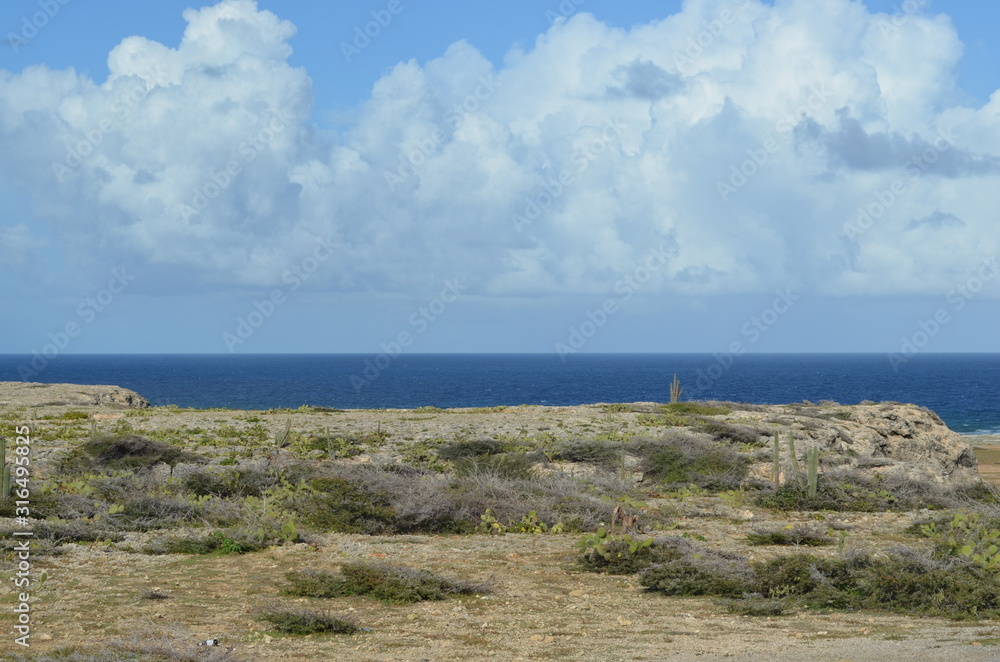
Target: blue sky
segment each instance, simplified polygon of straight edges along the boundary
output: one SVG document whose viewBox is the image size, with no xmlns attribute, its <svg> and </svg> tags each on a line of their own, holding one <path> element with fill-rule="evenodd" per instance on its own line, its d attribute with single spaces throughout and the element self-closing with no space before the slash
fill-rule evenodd
<svg viewBox="0 0 1000 662">
<path fill-rule="evenodd" d="M 685 2 L 581 2 L 437 3 L 232 0 L 203 6 L 180 2 L 10 0 L 0 13 L 0 283 L 8 312 L 0 322 L 0 352 L 320 352 L 439 351 L 610 352 L 846 351 L 899 352 L 997 351 L 996 196 L 1000 162 L 999 7 L 980 3 L 712 0 Z"/>
</svg>

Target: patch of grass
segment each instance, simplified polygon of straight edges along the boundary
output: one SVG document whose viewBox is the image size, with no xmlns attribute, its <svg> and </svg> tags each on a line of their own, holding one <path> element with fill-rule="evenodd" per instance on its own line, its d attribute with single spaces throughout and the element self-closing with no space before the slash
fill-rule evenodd
<svg viewBox="0 0 1000 662">
<path fill-rule="evenodd" d="M 715 415 L 725 415 L 730 413 L 729 409 L 722 407 L 709 405 L 704 403 L 694 402 L 678 402 L 666 404 L 662 407 L 666 411 L 681 414 L 686 414 L 710 416 Z"/>
<path fill-rule="evenodd" d="M 639 414 L 636 418 L 636 422 L 640 425 L 650 427 L 682 427 L 688 425 L 688 420 L 675 412 L 665 411 L 661 413 L 649 413 Z"/>
<path fill-rule="evenodd" d="M 778 529 L 755 529 L 753 533 L 747 535 L 746 539 L 749 544 L 755 546 L 822 546 L 834 544 L 835 540 L 821 531 L 805 526 L 789 526 Z"/>
<path fill-rule="evenodd" d="M 328 598 L 363 595 L 372 597 L 390 604 L 403 604 L 431 600 L 443 600 L 454 595 L 468 595 L 485 592 L 482 586 L 442 578 L 426 570 L 416 570 L 408 567 L 357 563 L 342 564 L 340 575 L 316 570 L 291 571 L 284 575 L 289 584 L 282 590 L 285 595 L 305 597 Z"/>
<path fill-rule="evenodd" d="M 70 410 L 63 413 L 60 417 L 63 420 L 84 420 L 89 418 L 91 416 L 87 413 L 82 411 L 74 410 Z"/>
<path fill-rule="evenodd" d="M 352 634 L 360 630 L 351 620 L 336 616 L 327 610 L 315 609 L 300 607 L 285 607 L 273 605 L 262 608 L 257 616 L 262 620 L 268 622 L 279 632 L 292 635 L 329 634 Z"/>
<path fill-rule="evenodd" d="M 724 599 L 719 602 L 728 613 L 753 617 L 775 617 L 785 615 L 790 607 L 789 601 L 781 599 L 770 599 L 757 595 L 745 597 L 741 599 Z"/>
</svg>

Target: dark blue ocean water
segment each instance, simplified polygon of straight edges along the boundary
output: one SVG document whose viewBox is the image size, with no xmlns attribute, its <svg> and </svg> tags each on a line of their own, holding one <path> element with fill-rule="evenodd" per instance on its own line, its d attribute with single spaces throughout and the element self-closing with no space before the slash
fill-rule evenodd
<svg viewBox="0 0 1000 662">
<path fill-rule="evenodd" d="M 445 355 L 224 355 L 60 355 L 31 376 L 31 356 L 0 355 L 0 381 L 34 381 L 50 383 L 112 384 L 136 390 L 156 405 L 260 409 L 309 405 L 345 408 L 410 408 L 427 405 L 447 407 L 532 404 L 567 405 L 603 402 L 668 401 L 670 381 L 676 372 L 684 388 L 682 399 L 714 399 L 768 404 L 828 400 L 854 405 L 862 400 L 913 402 L 935 410 L 954 430 L 965 433 L 1000 432 L 1000 354 L 920 354 L 895 369 L 883 354 L 752 354 L 716 358 L 707 354 L 575 354 L 563 361 L 555 354 Z"/>
</svg>

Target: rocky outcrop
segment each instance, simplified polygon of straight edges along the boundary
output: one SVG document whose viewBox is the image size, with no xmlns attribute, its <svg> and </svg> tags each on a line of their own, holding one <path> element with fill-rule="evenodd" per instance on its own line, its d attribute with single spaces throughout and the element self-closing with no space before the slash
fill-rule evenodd
<svg viewBox="0 0 1000 662">
<path fill-rule="evenodd" d="M 103 385 L 50 384 L 19 382 L 0 382 L 0 407 L 17 406 L 41 407 L 48 406 L 93 406 L 130 409 L 139 409 L 151 407 L 150 402 L 134 391 L 116 386 Z"/>
<path fill-rule="evenodd" d="M 835 405 L 788 405 L 764 407 L 760 420 L 777 424 L 779 429 L 796 433 L 798 453 L 804 454 L 811 445 L 818 445 L 828 462 L 869 474 L 931 482 L 949 488 L 970 487 L 981 483 L 973 448 L 967 439 L 953 431 L 933 412 L 917 405 L 887 402 L 847 406 Z"/>
</svg>

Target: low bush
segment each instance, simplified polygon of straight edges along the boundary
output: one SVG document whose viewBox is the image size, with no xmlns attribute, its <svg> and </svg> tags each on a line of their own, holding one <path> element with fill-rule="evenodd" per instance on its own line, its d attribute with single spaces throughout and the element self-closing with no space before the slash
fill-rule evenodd
<svg viewBox="0 0 1000 662">
<path fill-rule="evenodd" d="M 531 458 L 521 453 L 505 453 L 497 455 L 482 455 L 470 457 L 460 457 L 454 461 L 454 474 L 461 478 L 479 476 L 494 477 L 511 480 L 528 480 L 534 478 L 536 474 Z"/>
<path fill-rule="evenodd" d="M 259 611 L 258 617 L 262 620 L 271 623 L 277 631 L 285 634 L 298 635 L 305 635 L 322 633 L 333 634 L 353 634 L 359 629 L 352 621 L 341 617 L 335 616 L 330 611 L 300 607 L 284 607 L 275 605 L 265 607 Z"/>
<path fill-rule="evenodd" d="M 617 536 L 610 534 L 603 528 L 594 534 L 585 535 L 579 543 L 580 551 L 578 558 L 580 565 L 588 571 L 619 575 L 635 574 L 651 566 L 680 559 L 682 555 L 675 546 L 650 538 L 639 538 L 629 535 Z"/>
<path fill-rule="evenodd" d="M 215 496 L 221 498 L 242 498 L 250 496 L 261 496 L 268 490 L 282 483 L 282 481 L 295 480 L 299 476 L 282 474 L 277 469 L 241 467 L 218 470 L 200 469 L 192 471 L 183 476 L 182 483 L 184 490 L 197 496 Z"/>
<path fill-rule="evenodd" d="M 687 435 L 673 435 L 656 442 L 639 442 L 634 445 L 642 457 L 639 466 L 645 480 L 651 479 L 669 485 L 694 485 L 707 489 L 732 489 L 737 487 L 747 475 L 749 462 L 746 457 L 728 447 Z"/>
<path fill-rule="evenodd" d="M 578 440 L 569 442 L 557 447 L 553 452 L 552 460 L 585 463 L 606 468 L 616 468 L 621 466 L 622 454 L 622 444 L 612 442 L 593 440 Z"/>
<path fill-rule="evenodd" d="M 101 436 L 90 440 L 65 454 L 58 462 L 58 471 L 67 474 L 98 471 L 128 470 L 133 471 L 147 469 L 164 462 L 172 467 L 181 462 L 204 462 L 204 458 L 181 450 L 160 441 L 153 440 L 136 434 L 122 434 L 120 435 Z"/>
<path fill-rule="evenodd" d="M 147 545 L 144 552 L 155 555 L 170 554 L 241 554 L 258 551 L 280 541 L 276 536 L 269 535 L 263 531 L 252 532 L 244 529 L 232 529 L 205 534 L 193 533 L 178 534 L 156 538 Z"/>
<path fill-rule="evenodd" d="M 393 507 L 391 494 L 381 490 L 368 487 L 362 482 L 334 476 L 313 478 L 308 484 L 309 490 L 296 492 L 285 498 L 284 506 L 296 515 L 296 521 L 318 530 L 328 532 L 379 534 L 392 532 L 397 518 L 397 513 Z"/>
<path fill-rule="evenodd" d="M 454 461 L 463 458 L 474 458 L 482 456 L 502 454 L 510 449 L 508 443 L 493 439 L 482 439 L 478 440 L 460 441 L 444 445 L 437 450 L 438 459 Z"/>
<path fill-rule="evenodd" d="M 705 548 L 695 553 L 683 553 L 679 559 L 649 566 L 639 574 L 639 582 L 649 591 L 680 596 L 708 595 L 727 598 L 755 595 L 816 609 L 878 610 L 915 615 L 948 617 L 953 619 L 996 618 L 1000 615 L 1000 585 L 995 574 L 966 559 L 953 558 L 943 561 L 907 548 L 896 548 L 883 555 L 849 554 L 842 558 L 826 559 L 802 553 L 751 563 L 744 559 L 722 556 Z"/>
<path fill-rule="evenodd" d="M 770 433 L 752 427 L 711 419 L 700 421 L 699 426 L 702 431 L 712 435 L 716 441 L 723 441 L 753 447 L 761 447 L 767 445 L 767 437 Z"/>
<path fill-rule="evenodd" d="M 746 537 L 748 544 L 756 546 L 774 545 L 781 546 L 822 546 L 834 544 L 835 540 L 821 531 L 805 526 L 789 526 L 778 529 L 756 529 Z"/>
<path fill-rule="evenodd" d="M 342 565 L 340 575 L 314 570 L 292 571 L 284 575 L 289 584 L 283 591 L 286 595 L 325 598 L 364 595 L 392 604 L 411 603 L 428 600 L 443 600 L 454 595 L 484 593 L 485 587 L 442 578 L 426 570 L 416 570 L 408 567 L 354 563 Z"/>
</svg>

